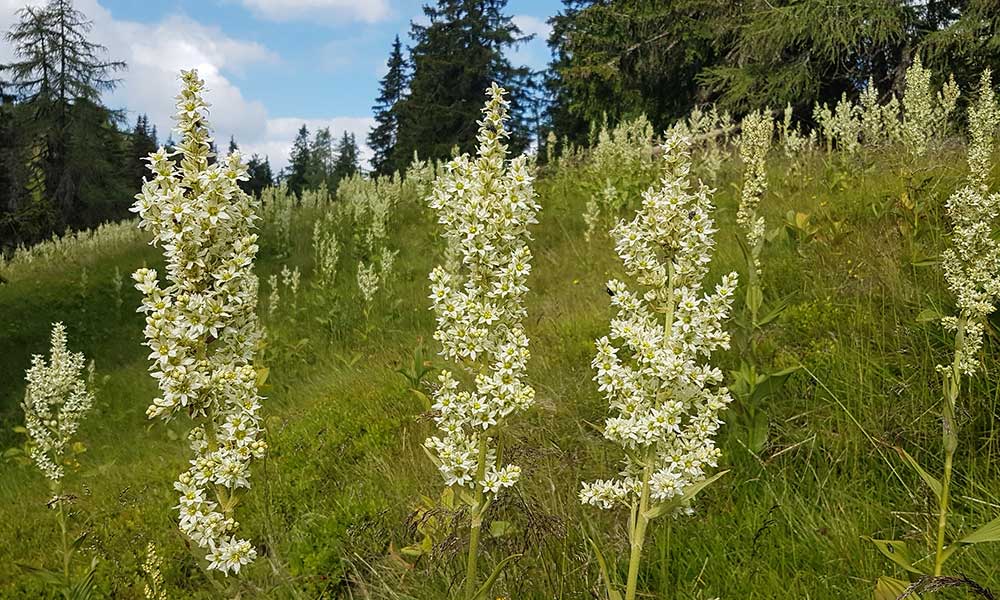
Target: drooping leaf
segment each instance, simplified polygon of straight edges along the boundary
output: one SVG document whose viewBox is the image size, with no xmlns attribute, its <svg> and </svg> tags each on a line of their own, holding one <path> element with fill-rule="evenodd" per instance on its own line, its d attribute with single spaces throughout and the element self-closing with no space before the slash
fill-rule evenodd
<svg viewBox="0 0 1000 600">
<path fill-rule="evenodd" d="M 587 536 L 588 542 L 595 553 L 608 596 L 609 600 L 622 600 L 622 595 L 614 587 L 611 581 L 610 575 L 605 558 L 594 540 Z"/>
<path fill-rule="evenodd" d="M 896 540 L 884 540 L 868 538 L 882 554 L 906 570 L 913 573 L 920 574 L 925 574 L 915 567 L 908 548 L 904 542 Z"/>
<path fill-rule="evenodd" d="M 778 392 L 785 384 L 791 376 L 801 368 L 798 366 L 793 366 L 769 374 L 759 380 L 751 395 L 751 400 L 755 402 L 761 401 Z"/>
<path fill-rule="evenodd" d="M 909 585 L 907 582 L 889 577 L 881 576 L 876 583 L 873 596 L 873 600 L 897 600 L 905 591 Z M 911 594 L 908 598 L 912 598 L 919 600 L 919 596 Z"/>
<path fill-rule="evenodd" d="M 902 447 L 893 447 L 896 451 L 919 475 L 923 480 L 931 489 L 940 502 L 942 492 L 942 486 L 941 482 L 920 466 L 918 462 L 908 453 Z"/>
<path fill-rule="evenodd" d="M 729 472 L 729 469 L 718 473 L 711 477 L 687 487 L 682 495 L 665 502 L 660 503 L 652 507 L 645 512 L 645 515 L 648 520 L 652 520 L 664 514 L 669 512 L 691 500 L 705 488 Z"/>
<path fill-rule="evenodd" d="M 498 564 L 490 575 L 477 592 L 473 598 L 473 600 L 482 600 L 486 598 L 493 586 L 496 580 L 506 566 L 521 556 L 521 554 L 516 554 L 507 557 Z"/>
<path fill-rule="evenodd" d="M 957 543 L 966 544 L 970 544 L 1000 541 L 1000 517 L 996 518 L 978 529 L 960 539 Z"/>
</svg>

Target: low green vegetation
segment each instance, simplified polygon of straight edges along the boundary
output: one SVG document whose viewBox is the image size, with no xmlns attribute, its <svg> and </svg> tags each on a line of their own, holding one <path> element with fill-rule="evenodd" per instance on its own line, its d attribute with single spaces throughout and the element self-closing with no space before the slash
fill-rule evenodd
<svg viewBox="0 0 1000 600">
<path fill-rule="evenodd" d="M 95 361 L 95 409 L 77 434 L 87 447 L 64 480 L 73 524 L 87 534 L 79 554 L 97 557 L 96 591 L 116 597 L 142 597 L 147 543 L 155 543 L 169 597 L 275 597 L 436 598 L 458 593 L 468 528 L 420 444 L 433 430 L 425 401 L 438 366 L 426 278 L 440 251 L 435 225 L 415 186 L 403 186 L 389 218 L 388 237 L 399 252 L 392 277 L 367 311 L 357 285 L 356 267 L 367 251 L 353 219 L 337 221 L 342 245 L 334 289 L 314 290 L 313 223 L 349 200 L 340 196 L 290 209 L 288 247 L 270 243 L 273 224 L 264 222 L 257 273 L 263 283 L 286 267 L 303 273 L 297 296 L 284 292 L 274 314 L 265 315 L 268 289 L 262 282 L 260 307 L 269 338 L 263 356 L 270 373 L 263 394 L 269 456 L 256 468 L 254 486 L 242 505 L 241 527 L 262 556 L 237 577 L 208 576 L 175 524 L 173 480 L 186 464 L 185 419 L 151 427 L 144 413 L 156 387 L 147 373 L 138 290 L 115 286 L 115 274 L 163 265 L 142 237 L 9 271 L 0 291 L 0 400 L 3 448 L 20 447 L 22 376 L 32 354 L 46 352 L 51 321 L 66 322 L 70 349 Z M 952 302 L 936 258 L 947 245 L 944 202 L 966 177 L 963 148 L 946 145 L 929 156 L 920 189 L 926 224 L 912 237 L 898 208 L 902 182 L 892 150 L 864 150 L 855 155 L 814 153 L 768 163 L 768 194 L 757 209 L 771 231 L 762 255 L 765 302 L 788 306 L 756 341 L 755 367 L 767 372 L 799 366 L 783 386 L 730 406 L 719 441 L 727 474 L 697 499 L 692 517 L 664 520 L 648 532 L 639 588 L 662 598 L 854 598 L 869 595 L 880 575 L 908 576 L 866 539 L 910 540 L 914 560 L 931 563 L 938 502 L 896 450 L 904 447 L 926 470 L 941 473 L 940 377 L 934 365 L 948 362 L 953 349 L 935 314 L 948 313 Z M 599 434 L 607 409 L 592 380 L 593 341 L 606 332 L 610 309 L 604 282 L 621 272 L 610 239 L 600 232 L 585 243 L 583 214 L 592 188 L 583 158 L 568 158 L 538 171 L 539 225 L 533 229 L 535 260 L 525 326 L 533 347 L 527 375 L 537 394 L 535 406 L 513 427 L 505 453 L 524 469 L 517 491 L 499 497 L 485 516 L 480 552 L 484 574 L 510 554 L 522 555 L 502 572 L 492 593 L 509 598 L 580 598 L 602 593 L 601 571 L 590 538 L 606 557 L 624 557 L 610 569 L 624 576 L 628 545 L 621 515 L 580 505 L 579 482 L 612 476 L 621 454 Z M 0 532 L 7 543 L 0 549 L 0 596 L 33 598 L 49 588 L 19 565 L 52 566 L 59 556 L 57 523 L 47 508 L 49 483 L 10 450 L 0 468 Z M 997 391 L 988 375 L 970 378 L 955 418 L 960 422 L 949 527 L 966 531 L 997 517 Z M 745 271 L 735 223 L 743 167 L 736 159 L 723 162 L 716 185 L 718 244 L 709 282 L 732 270 Z M 952 555 L 948 569 L 995 589 L 1000 549 L 986 545 Z M 994 331 L 988 328 L 982 360 L 987 374 L 997 368 Z M 727 374 L 741 365 L 736 348 L 716 359 Z M 72 568 L 84 573 L 90 564 L 79 558 Z"/>
</svg>

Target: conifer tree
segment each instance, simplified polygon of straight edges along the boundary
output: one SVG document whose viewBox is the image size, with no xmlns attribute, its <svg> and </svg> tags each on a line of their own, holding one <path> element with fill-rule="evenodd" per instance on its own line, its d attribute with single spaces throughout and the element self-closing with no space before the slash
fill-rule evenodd
<svg viewBox="0 0 1000 600">
<path fill-rule="evenodd" d="M 290 192 L 299 195 L 307 185 L 307 180 L 311 163 L 311 151 L 308 127 L 304 123 L 298 131 L 291 150 L 289 164 L 287 168 L 286 181 Z"/>
<path fill-rule="evenodd" d="M 126 209 L 127 203 L 114 200 L 129 195 L 125 181 L 127 170 L 117 129 L 119 115 L 100 104 L 101 93 L 115 88 L 119 81 L 112 76 L 125 68 L 125 62 L 104 59 L 106 48 L 88 40 L 92 24 L 83 13 L 75 9 L 71 0 L 51 0 L 42 7 L 26 7 L 17 12 L 19 20 L 6 35 L 6 39 L 14 48 L 14 61 L 0 68 L 10 79 L 9 89 L 26 104 L 25 142 L 33 149 L 27 160 L 41 176 L 33 179 L 31 193 L 55 205 L 63 225 L 84 226 Z"/>
<path fill-rule="evenodd" d="M 337 146 L 336 153 L 337 157 L 334 166 L 333 173 L 334 181 L 338 182 L 343 179 L 351 176 L 359 171 L 359 156 L 360 152 L 354 134 L 345 131 L 339 141 Z"/>
<path fill-rule="evenodd" d="M 408 157 L 396 155 L 395 148 L 398 138 L 399 124 L 398 111 L 399 103 L 403 99 L 406 86 L 406 64 L 402 53 L 400 40 L 397 34 L 387 64 L 388 71 L 381 81 L 380 94 L 373 109 L 375 124 L 368 136 L 368 143 L 374 153 L 370 163 L 377 174 L 388 174 L 397 170 L 402 170 Z"/>
<path fill-rule="evenodd" d="M 526 38 L 505 11 L 507 0 L 440 0 L 422 8 L 428 24 L 411 23 L 411 37 L 416 41 L 410 52 L 412 69 L 408 95 L 398 104 L 399 133 L 394 155 L 408 160 L 416 150 L 422 159 L 444 159 L 450 157 L 455 146 L 462 152 L 473 152 L 482 94 L 494 82 L 511 91 L 510 150 L 516 155 L 528 146 L 523 80 L 531 76 L 527 68 L 514 68 L 503 52 Z"/>
</svg>

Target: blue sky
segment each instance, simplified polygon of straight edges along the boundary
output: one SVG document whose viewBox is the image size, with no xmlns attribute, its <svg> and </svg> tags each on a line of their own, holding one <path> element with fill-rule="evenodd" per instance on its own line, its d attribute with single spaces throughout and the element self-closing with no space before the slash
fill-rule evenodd
<svg viewBox="0 0 1000 600">
<path fill-rule="evenodd" d="M 393 38 L 398 34 L 406 46 L 411 20 L 422 18 L 421 0 L 183 0 L 171 2 L 155 0 L 76 0 L 76 5 L 94 21 L 93 38 L 108 47 L 112 57 L 130 63 L 121 86 L 106 99 L 112 106 L 127 108 L 133 121 L 137 113 L 147 112 L 165 137 L 177 85 L 176 70 L 197 66 L 210 87 L 208 99 L 213 104 L 211 118 L 219 141 L 234 135 L 244 151 L 270 155 L 273 167 L 285 166 L 292 137 L 302 122 L 311 128 L 330 126 L 335 132 L 353 131 L 362 142 L 371 123 L 371 107 Z M 514 62 L 541 70 L 549 60 L 547 19 L 561 8 L 560 0 L 509 0 L 508 11 L 525 33 L 535 33 L 537 38 L 519 48 L 511 57 Z M 0 26 L 5 32 L 15 20 L 14 12 L 28 0 L 0 0 Z M 0 63 L 9 60 L 11 48 L 0 41 Z"/>
</svg>

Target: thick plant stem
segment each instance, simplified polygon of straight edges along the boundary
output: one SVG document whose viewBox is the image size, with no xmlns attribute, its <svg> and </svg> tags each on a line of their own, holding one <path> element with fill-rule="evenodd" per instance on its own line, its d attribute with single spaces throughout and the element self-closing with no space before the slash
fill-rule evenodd
<svg viewBox="0 0 1000 600">
<path fill-rule="evenodd" d="M 944 476 L 942 480 L 942 491 L 939 506 L 939 516 L 938 523 L 936 552 L 934 572 L 934 576 L 938 577 L 942 575 L 943 565 L 945 558 L 944 554 L 945 548 L 945 539 L 949 499 L 949 490 L 951 478 L 953 459 L 953 452 L 946 452 L 944 471 Z"/>
<path fill-rule="evenodd" d="M 646 529 L 649 521 L 647 514 L 649 507 L 651 468 L 648 460 L 643 472 L 643 481 L 639 504 L 634 520 L 630 538 L 631 550 L 625 600 L 635 600 L 637 592 L 638 575 Z"/>
<path fill-rule="evenodd" d="M 484 433 L 480 439 L 477 473 L 475 500 L 475 504 L 472 508 L 469 550 L 468 554 L 464 597 L 468 600 L 472 600 L 476 594 L 478 549 L 483 515 L 484 496 L 481 482 L 485 475 L 487 455 L 487 438 Z"/>
<path fill-rule="evenodd" d="M 63 554 L 63 573 L 65 582 L 67 586 L 70 584 L 70 563 L 71 553 L 68 540 L 68 531 L 64 509 L 64 502 L 60 488 L 58 502 L 58 517 L 60 529 Z"/>
<path fill-rule="evenodd" d="M 939 508 L 934 572 L 934 576 L 941 576 L 946 558 L 946 547 L 945 542 L 954 456 L 957 448 L 957 433 L 955 421 L 955 408 L 960 389 L 961 372 L 960 359 L 963 347 L 967 320 L 964 316 L 959 319 L 955 342 L 955 354 L 952 367 L 946 378 L 943 413 L 943 442 L 945 455 L 944 472 L 941 484 L 941 492 L 939 500 Z"/>
</svg>

